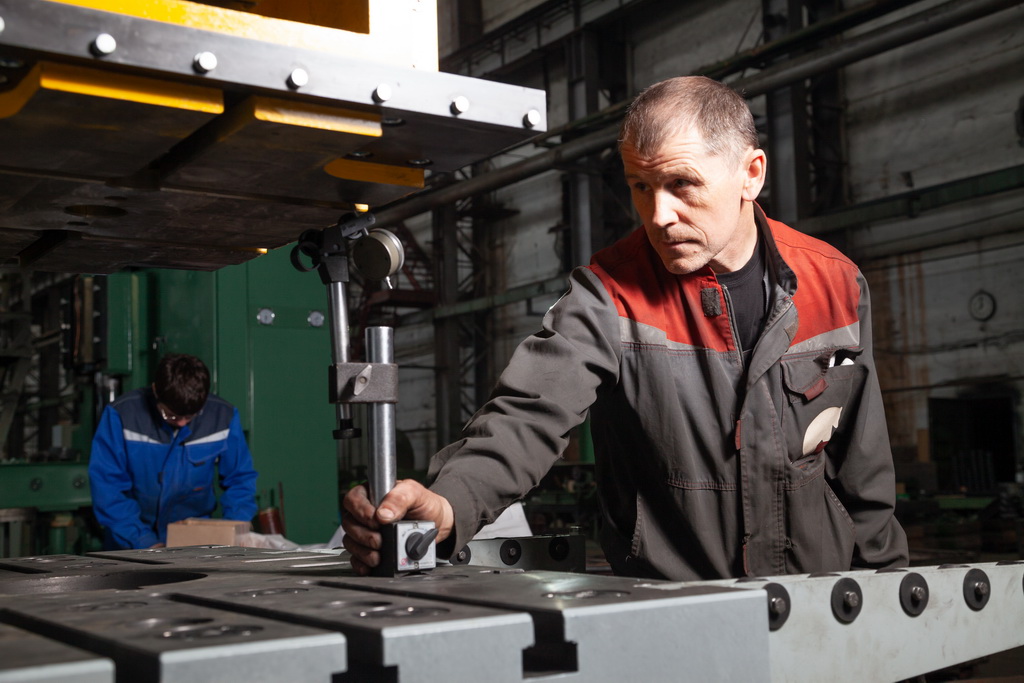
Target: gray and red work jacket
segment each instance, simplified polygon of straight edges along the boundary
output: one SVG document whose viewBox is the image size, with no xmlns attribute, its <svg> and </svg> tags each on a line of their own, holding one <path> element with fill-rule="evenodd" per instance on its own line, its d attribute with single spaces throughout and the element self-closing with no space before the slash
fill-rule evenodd
<svg viewBox="0 0 1024 683">
<path fill-rule="evenodd" d="M 453 537 L 440 550 L 461 548 L 479 528 L 532 489 L 564 451 L 571 431 L 590 414 L 595 451 L 597 484 L 603 510 L 602 546 L 616 574 L 684 580 L 890 567 L 908 563 L 906 536 L 893 515 L 896 481 L 872 351 L 868 287 L 857 266 L 831 246 L 765 217 L 758 207 L 755 218 L 765 247 L 769 305 L 764 327 L 746 366 L 737 343 L 730 299 L 709 267 L 685 276 L 668 273 L 641 228 L 593 257 L 591 266 L 573 270 L 569 291 L 545 314 L 542 330 L 519 345 L 490 399 L 467 425 L 460 440 L 439 452 L 431 462 L 432 490 L 450 500 L 456 516 Z"/>
</svg>

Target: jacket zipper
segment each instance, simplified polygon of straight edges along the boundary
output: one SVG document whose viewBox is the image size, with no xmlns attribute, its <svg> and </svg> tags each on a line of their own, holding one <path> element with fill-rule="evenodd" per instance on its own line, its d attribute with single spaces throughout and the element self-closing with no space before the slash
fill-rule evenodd
<svg viewBox="0 0 1024 683">
<path fill-rule="evenodd" d="M 728 318 L 730 327 L 740 366 L 743 366 L 743 350 L 741 341 L 739 336 L 733 311 L 734 309 L 728 288 L 724 285 L 720 285 L 726 301 L 726 314 Z"/>
</svg>

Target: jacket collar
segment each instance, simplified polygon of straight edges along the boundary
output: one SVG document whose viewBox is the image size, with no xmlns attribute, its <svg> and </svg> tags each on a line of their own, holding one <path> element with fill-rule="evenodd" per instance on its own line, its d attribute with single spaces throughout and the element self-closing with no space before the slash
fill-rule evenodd
<svg viewBox="0 0 1024 683">
<path fill-rule="evenodd" d="M 754 218 L 760 237 L 764 240 L 767 262 L 766 273 L 770 275 L 774 284 L 780 287 L 784 294 L 790 297 L 797 291 L 797 276 L 785 261 L 780 252 L 777 245 L 771 223 L 760 206 L 755 201 L 754 206 Z"/>
</svg>

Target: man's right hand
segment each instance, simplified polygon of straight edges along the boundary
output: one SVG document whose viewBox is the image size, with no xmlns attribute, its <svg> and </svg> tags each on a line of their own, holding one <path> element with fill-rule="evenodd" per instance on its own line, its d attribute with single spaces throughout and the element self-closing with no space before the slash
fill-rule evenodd
<svg viewBox="0 0 1024 683">
<path fill-rule="evenodd" d="M 400 480 L 384 498 L 379 507 L 374 508 L 364 484 L 350 490 L 343 500 L 343 508 L 349 514 L 343 515 L 342 526 L 345 532 L 343 545 L 350 552 L 352 567 L 358 574 L 365 575 L 380 562 L 381 535 L 378 530 L 383 524 L 392 523 L 404 518 L 419 520 L 433 521 L 439 532 L 434 542 L 441 542 L 450 535 L 454 522 L 454 512 L 447 499 L 430 491 L 415 480 Z"/>
</svg>

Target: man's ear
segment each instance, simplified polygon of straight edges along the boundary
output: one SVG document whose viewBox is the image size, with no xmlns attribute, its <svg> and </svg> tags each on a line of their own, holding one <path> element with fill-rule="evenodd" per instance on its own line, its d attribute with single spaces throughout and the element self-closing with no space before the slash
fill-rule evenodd
<svg viewBox="0 0 1024 683">
<path fill-rule="evenodd" d="M 748 151 L 744 158 L 743 166 L 744 180 L 742 195 L 744 200 L 754 202 L 758 196 L 765 182 L 767 169 L 766 154 L 761 148 Z"/>
</svg>

